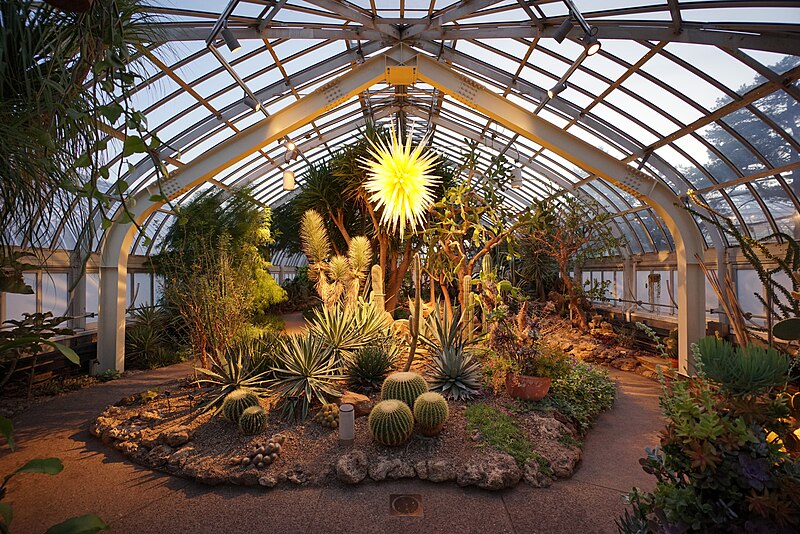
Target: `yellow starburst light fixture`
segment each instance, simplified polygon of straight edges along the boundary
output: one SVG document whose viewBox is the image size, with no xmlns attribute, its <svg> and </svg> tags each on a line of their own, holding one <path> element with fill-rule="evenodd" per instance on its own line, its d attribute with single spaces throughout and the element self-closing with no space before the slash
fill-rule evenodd
<svg viewBox="0 0 800 534">
<path fill-rule="evenodd" d="M 372 159 L 362 159 L 361 162 L 369 176 L 365 185 L 366 191 L 372 195 L 368 199 L 382 209 L 381 223 L 393 232 L 398 230 L 402 239 L 407 226 L 414 230 L 421 225 L 425 212 L 433 204 L 433 189 L 440 179 L 430 173 L 438 158 L 435 154 L 424 150 L 426 139 L 422 140 L 417 146 L 412 148 L 410 135 L 404 145 L 399 142 L 393 129 L 391 135 L 391 143 L 389 147 L 384 141 L 371 142 L 370 155 Z"/>
</svg>

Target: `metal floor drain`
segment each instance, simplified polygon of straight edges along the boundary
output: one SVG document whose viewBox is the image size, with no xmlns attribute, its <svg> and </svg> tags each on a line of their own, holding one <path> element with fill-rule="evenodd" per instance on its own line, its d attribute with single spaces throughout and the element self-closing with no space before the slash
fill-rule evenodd
<svg viewBox="0 0 800 534">
<path fill-rule="evenodd" d="M 390 515 L 395 516 L 423 516 L 423 509 L 421 495 L 417 494 L 392 494 L 390 497 Z"/>
</svg>

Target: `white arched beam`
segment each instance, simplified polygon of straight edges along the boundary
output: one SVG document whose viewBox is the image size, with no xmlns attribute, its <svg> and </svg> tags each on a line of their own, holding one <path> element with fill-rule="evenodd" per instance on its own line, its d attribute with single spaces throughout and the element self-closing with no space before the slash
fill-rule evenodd
<svg viewBox="0 0 800 534">
<path fill-rule="evenodd" d="M 481 112 L 511 130 L 548 149 L 587 171 L 602 177 L 650 206 L 666 223 L 676 243 L 678 274 L 678 324 L 680 344 L 679 368 L 682 373 L 693 374 L 695 364 L 691 361 L 689 345 L 705 335 L 705 287 L 704 276 L 695 258 L 696 254 L 703 257 L 703 240 L 699 230 L 689 213 L 680 206 L 679 198 L 665 185 L 506 99 L 474 81 L 459 74 L 440 62 L 421 54 L 413 58 L 402 57 L 398 59 L 416 67 L 419 79 L 433 86 L 468 106 Z"/>
<path fill-rule="evenodd" d="M 330 82 L 271 116 L 237 134 L 173 173 L 162 185 L 163 194 L 170 199 L 174 199 L 257 151 L 311 121 L 385 78 L 386 57 L 378 56 L 367 61 L 350 72 Z M 100 272 L 100 301 L 98 327 L 98 373 L 110 369 L 124 370 L 124 350 L 128 254 L 137 229 L 134 225 L 115 223 L 107 230 L 102 246 Z M 134 195 L 137 223 L 141 224 L 165 202 L 149 200 L 162 193 L 155 184 Z"/>
</svg>

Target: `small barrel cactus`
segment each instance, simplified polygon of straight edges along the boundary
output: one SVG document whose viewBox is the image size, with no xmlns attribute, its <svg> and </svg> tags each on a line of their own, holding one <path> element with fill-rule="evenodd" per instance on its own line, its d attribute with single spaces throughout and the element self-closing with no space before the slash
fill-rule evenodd
<svg viewBox="0 0 800 534">
<path fill-rule="evenodd" d="M 409 372 L 400 372 L 389 375 L 384 381 L 381 392 L 381 400 L 387 400 L 396 399 L 405 403 L 409 408 L 413 408 L 415 400 L 422 394 L 428 391 L 428 385 L 424 378 L 417 373 Z"/>
<path fill-rule="evenodd" d="M 239 421 L 242 414 L 247 408 L 254 406 L 259 406 L 259 399 L 257 395 L 250 390 L 245 388 L 241 388 L 233 391 L 226 396 L 223 402 L 221 410 L 225 418 L 235 423 Z"/>
<path fill-rule="evenodd" d="M 251 406 L 244 410 L 239 420 L 239 427 L 243 434 L 248 435 L 254 435 L 262 432 L 267 427 L 267 413 L 259 406 Z"/>
<path fill-rule="evenodd" d="M 375 405 L 370 414 L 368 420 L 370 430 L 375 440 L 384 445 L 391 446 L 401 445 L 409 439 L 413 432 L 414 423 L 412 411 L 406 404 L 398 400 L 384 400 Z"/>
<path fill-rule="evenodd" d="M 318 413 L 314 416 L 314 421 L 322 426 L 330 428 L 338 428 L 339 422 L 339 406 L 333 402 L 322 406 Z"/>
<path fill-rule="evenodd" d="M 434 392 L 428 392 L 419 396 L 416 400 L 413 412 L 420 431 L 423 435 L 430 436 L 437 435 L 441 430 L 445 422 L 449 416 L 449 407 L 447 402 L 441 394 Z"/>
</svg>

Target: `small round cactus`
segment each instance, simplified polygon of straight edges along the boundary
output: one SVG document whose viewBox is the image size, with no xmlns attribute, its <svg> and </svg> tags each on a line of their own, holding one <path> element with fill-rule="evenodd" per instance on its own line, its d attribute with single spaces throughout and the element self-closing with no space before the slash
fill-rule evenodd
<svg viewBox="0 0 800 534">
<path fill-rule="evenodd" d="M 404 402 L 397 400 L 384 400 L 375 405 L 368 418 L 369 427 L 374 439 L 383 445 L 392 446 L 401 445 L 409 439 L 413 432 L 414 423 L 412 411 Z"/>
<path fill-rule="evenodd" d="M 243 412 L 248 408 L 254 406 L 259 406 L 259 399 L 257 395 L 250 390 L 245 388 L 241 388 L 233 391 L 226 396 L 223 402 L 221 410 L 225 418 L 235 423 L 238 422 Z"/>
<path fill-rule="evenodd" d="M 259 406 L 251 406 L 244 410 L 239 420 L 239 427 L 243 434 L 248 435 L 253 435 L 261 432 L 267 427 L 267 413 Z"/>
<path fill-rule="evenodd" d="M 338 428 L 339 422 L 339 406 L 333 402 L 322 406 L 318 413 L 314 417 L 314 421 L 322 426 L 335 429 Z"/>
<path fill-rule="evenodd" d="M 416 400 L 413 412 L 420 431 L 423 435 L 430 436 L 437 435 L 441 430 L 445 422 L 449 416 L 449 407 L 447 402 L 441 394 L 434 392 L 426 392 L 419 396 Z"/>
<path fill-rule="evenodd" d="M 384 381 L 381 392 L 381 400 L 387 400 L 396 399 L 405 403 L 409 408 L 413 408 L 415 400 L 422 394 L 428 391 L 428 385 L 424 378 L 417 373 L 409 372 L 399 372 L 389 375 Z"/>
</svg>

